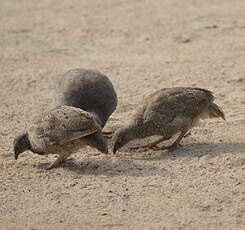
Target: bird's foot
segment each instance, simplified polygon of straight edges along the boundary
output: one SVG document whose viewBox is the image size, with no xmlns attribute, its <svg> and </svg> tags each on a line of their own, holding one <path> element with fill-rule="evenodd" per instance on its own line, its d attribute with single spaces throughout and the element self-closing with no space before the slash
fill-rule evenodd
<svg viewBox="0 0 245 230">
<path fill-rule="evenodd" d="M 104 129 L 106 130 L 102 130 L 102 132 L 101 132 L 104 137 L 110 139 L 111 139 L 113 134 L 114 134 L 114 131 L 111 129 Z"/>
<path fill-rule="evenodd" d="M 104 129 L 106 130 L 102 130 L 102 134 L 105 135 L 111 135 L 115 132 L 111 129 Z"/>
<path fill-rule="evenodd" d="M 139 146 L 130 147 L 130 149 L 135 150 L 141 149 L 148 150 L 153 150 L 161 148 L 156 145 L 147 144 L 149 145 Z"/>
<path fill-rule="evenodd" d="M 57 167 L 67 159 L 65 157 L 60 155 L 57 159 L 46 168 L 46 170 L 50 170 Z"/>
<path fill-rule="evenodd" d="M 46 168 L 46 170 L 50 170 L 57 167 L 60 163 L 58 164 L 53 164 L 56 162 L 52 163 Z"/>
<path fill-rule="evenodd" d="M 164 150 L 173 151 L 179 148 L 180 146 L 181 148 L 181 144 L 178 144 L 174 143 L 174 144 L 167 146 L 163 146 L 153 149 L 155 151 Z"/>
<path fill-rule="evenodd" d="M 111 131 L 102 131 L 102 134 L 105 135 L 111 135 L 115 132 Z"/>
</svg>

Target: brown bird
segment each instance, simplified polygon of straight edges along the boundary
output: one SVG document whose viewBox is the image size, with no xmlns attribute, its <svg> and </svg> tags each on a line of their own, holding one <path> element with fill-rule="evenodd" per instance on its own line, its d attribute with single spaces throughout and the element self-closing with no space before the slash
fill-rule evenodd
<svg viewBox="0 0 245 230">
<path fill-rule="evenodd" d="M 192 127 L 197 125 L 200 119 L 212 118 L 216 118 L 220 117 L 225 119 L 225 116 L 222 110 L 214 102 L 214 95 L 208 90 L 197 88 L 191 88 L 178 87 L 174 88 L 164 88 L 159 90 L 145 98 L 140 107 L 127 126 L 121 128 L 116 131 L 112 139 L 113 153 L 115 154 L 117 150 L 130 141 L 135 139 L 147 137 L 160 134 L 161 138 L 153 142 L 143 146 L 138 147 L 134 147 L 134 149 L 143 148 L 147 148 L 156 150 L 165 149 L 173 149 L 180 146 L 180 141 L 184 136 Z M 174 135 L 179 133 L 178 137 L 172 145 L 159 147 L 156 145 L 164 141 L 169 139 Z"/>
<path fill-rule="evenodd" d="M 14 141 L 14 149 L 16 161 L 21 153 L 28 150 L 41 155 L 48 154 L 58 154 L 59 156 L 56 161 L 51 164 L 47 169 L 51 169 L 57 166 L 72 154 L 87 144 L 95 148 L 104 153 L 108 153 L 107 143 L 101 135 L 101 127 L 98 123 L 94 115 L 81 109 L 68 106 L 60 106 L 41 114 L 34 118 L 27 132 L 21 134 L 16 137 Z M 84 137 L 94 133 L 92 141 L 88 142 Z"/>
</svg>

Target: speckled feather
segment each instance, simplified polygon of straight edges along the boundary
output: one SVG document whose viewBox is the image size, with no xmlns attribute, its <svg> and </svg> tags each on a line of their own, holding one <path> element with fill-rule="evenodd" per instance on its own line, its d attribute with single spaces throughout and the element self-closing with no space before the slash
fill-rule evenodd
<svg viewBox="0 0 245 230">
<path fill-rule="evenodd" d="M 30 150 L 34 153 L 41 154 L 57 154 L 60 156 L 46 169 L 51 169 L 57 166 L 74 152 L 87 145 L 95 148 L 104 153 L 108 152 L 107 142 L 106 141 L 101 134 L 101 126 L 97 122 L 96 117 L 91 113 L 89 113 L 81 109 L 68 106 L 60 106 L 43 113 L 34 118 L 27 132 L 22 133 L 15 138 L 14 144 L 15 157 L 17 161 L 19 155 L 26 150 Z M 91 136 L 93 133 L 93 136 L 87 140 L 84 138 L 87 136 Z"/>
<path fill-rule="evenodd" d="M 44 149 L 51 145 L 60 145 L 72 140 L 77 139 L 90 134 L 101 130 L 99 125 L 93 116 L 87 112 L 80 109 L 67 106 L 62 106 L 41 114 L 34 118 L 31 126 L 29 127 L 28 132 L 29 138 L 33 147 L 39 149 Z"/>
<path fill-rule="evenodd" d="M 223 111 L 214 103 L 213 104 L 214 99 L 212 92 L 207 90 L 198 88 L 177 87 L 175 88 L 164 88 L 159 90 L 144 98 L 141 105 L 133 116 L 128 125 L 116 131 L 113 137 L 112 144 L 113 142 L 113 153 L 128 142 L 134 139 L 147 137 L 155 135 L 159 135 L 168 139 L 179 132 L 186 133 L 189 129 L 198 124 L 199 119 L 219 117 L 225 118 Z"/>
<path fill-rule="evenodd" d="M 146 136 L 157 135 L 170 134 L 178 131 L 174 129 L 182 128 L 179 126 L 188 126 L 192 124 L 188 123 L 207 109 L 209 105 L 214 99 L 212 92 L 204 89 L 196 88 L 191 88 L 178 87 L 174 88 L 163 88 L 144 98 L 143 102 L 139 109 L 133 117 L 132 122 L 139 125 L 143 125 L 145 130 L 142 134 L 147 132 Z"/>
</svg>

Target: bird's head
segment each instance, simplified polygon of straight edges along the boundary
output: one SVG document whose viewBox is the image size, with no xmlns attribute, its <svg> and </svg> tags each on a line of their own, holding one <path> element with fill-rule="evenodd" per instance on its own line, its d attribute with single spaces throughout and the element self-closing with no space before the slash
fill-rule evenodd
<svg viewBox="0 0 245 230">
<path fill-rule="evenodd" d="M 137 138 L 133 135 L 133 133 L 131 129 L 127 127 L 122 127 L 124 128 L 119 128 L 114 134 L 112 138 L 112 144 L 113 154 L 115 154 L 117 150 L 124 146 L 126 144 L 133 139 Z"/>
<path fill-rule="evenodd" d="M 15 137 L 13 144 L 14 146 L 14 151 L 15 159 L 17 160 L 19 155 L 25 151 L 29 149 L 30 149 L 30 144 L 29 139 L 27 133 L 22 133 Z"/>
<path fill-rule="evenodd" d="M 97 149 L 103 153 L 108 154 L 108 145 L 105 139 L 104 139 L 100 145 L 96 147 L 98 148 Z"/>
</svg>

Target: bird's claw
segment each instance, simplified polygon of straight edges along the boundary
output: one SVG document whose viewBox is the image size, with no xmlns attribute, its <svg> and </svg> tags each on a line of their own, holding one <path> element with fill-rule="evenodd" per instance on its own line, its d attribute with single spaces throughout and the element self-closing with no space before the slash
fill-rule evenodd
<svg viewBox="0 0 245 230">
<path fill-rule="evenodd" d="M 152 145 L 147 145 L 149 146 L 138 146 L 130 147 L 130 149 L 135 150 L 141 149 L 146 150 L 159 150 L 157 149 L 161 148 L 156 145 L 150 146 Z"/>
<path fill-rule="evenodd" d="M 134 146 L 129 148 L 131 150 L 137 150 L 144 147 L 140 146 Z"/>
<path fill-rule="evenodd" d="M 158 151 L 162 149 L 162 147 L 157 146 L 153 146 L 151 149 L 154 151 Z"/>
</svg>

